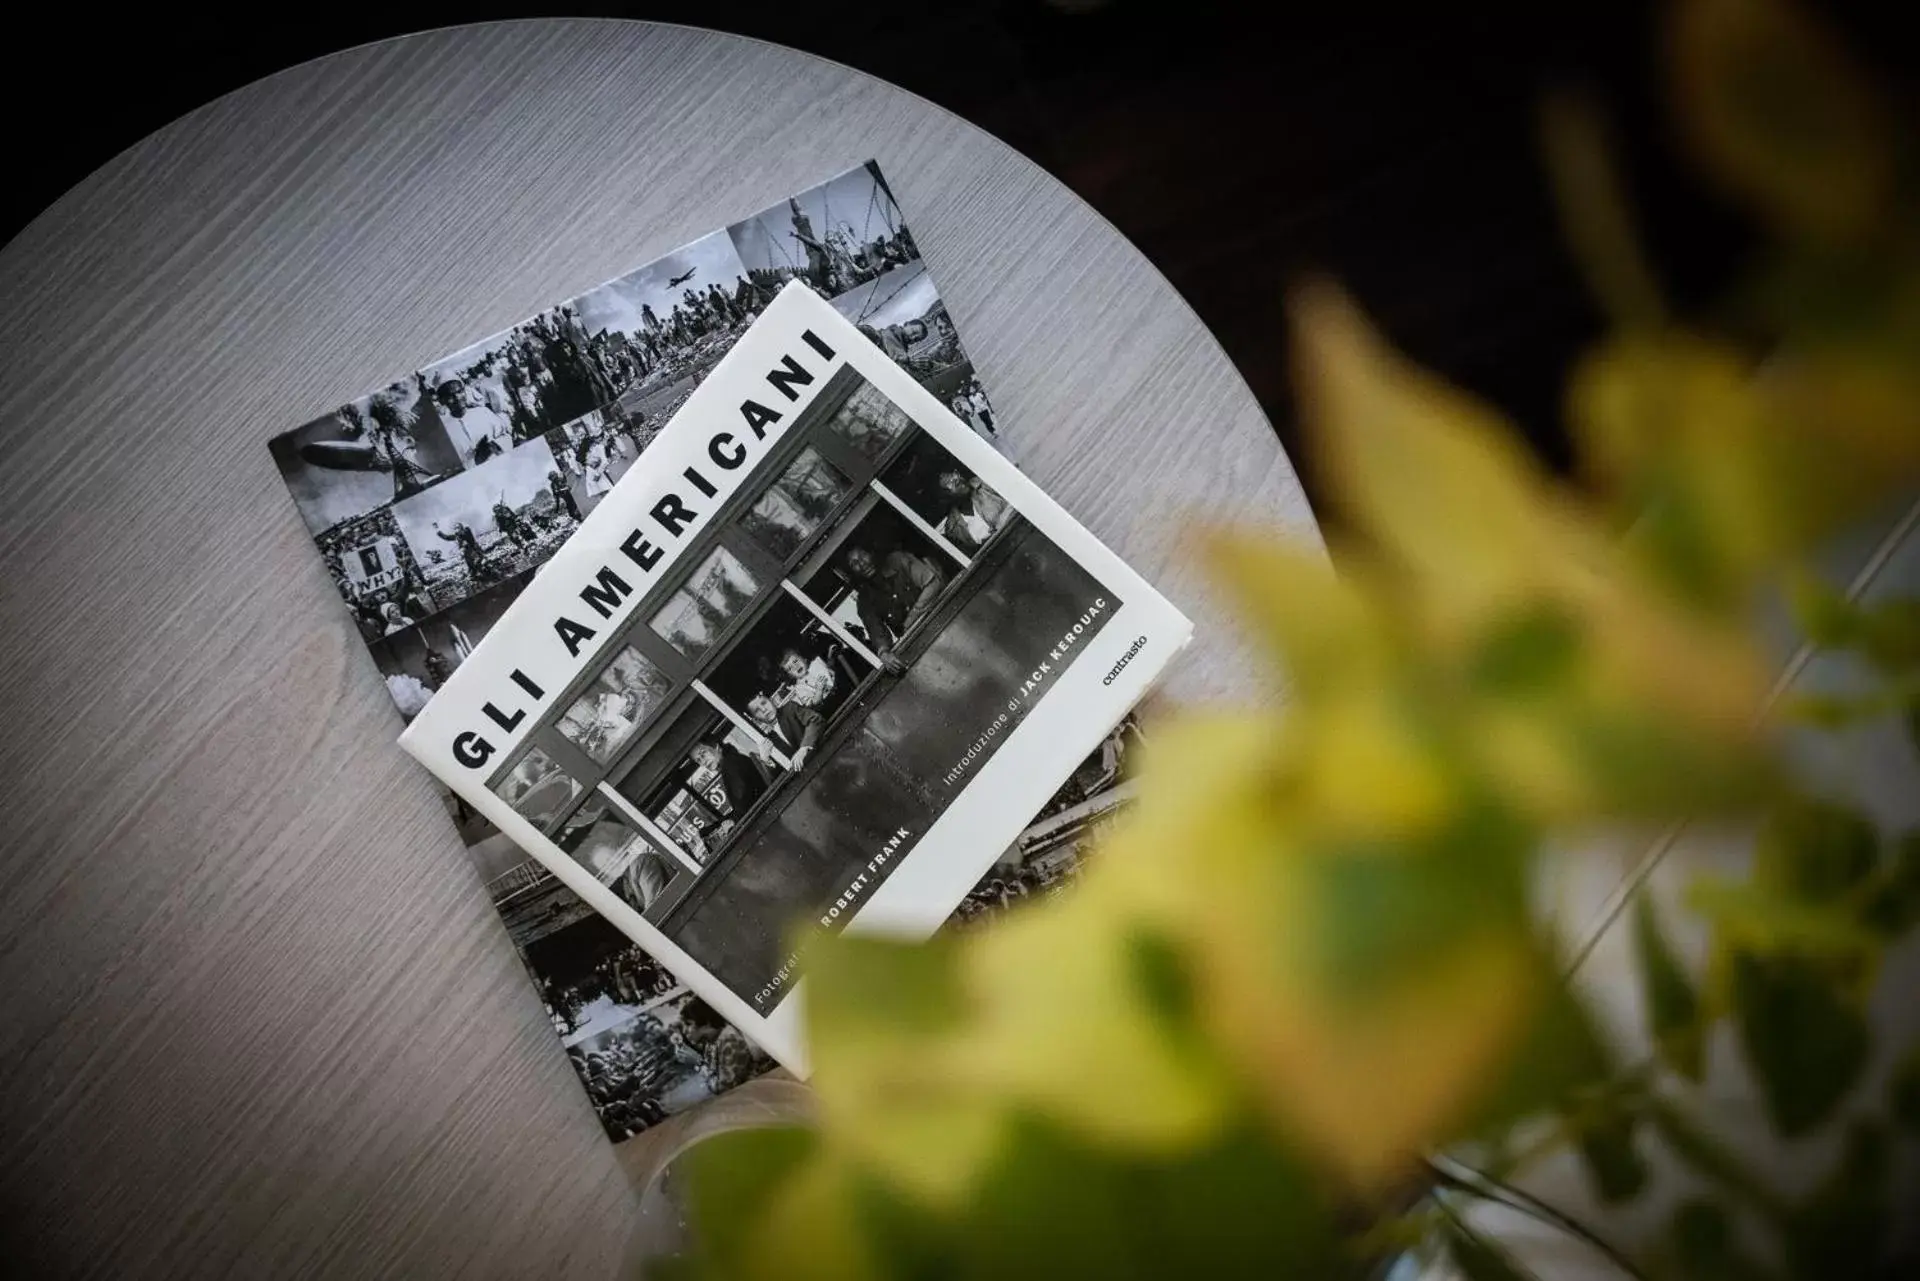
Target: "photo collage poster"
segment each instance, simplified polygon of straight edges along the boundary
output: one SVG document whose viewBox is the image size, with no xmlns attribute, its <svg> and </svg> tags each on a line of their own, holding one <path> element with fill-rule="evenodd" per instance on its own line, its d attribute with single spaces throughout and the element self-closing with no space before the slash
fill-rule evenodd
<svg viewBox="0 0 1920 1281">
<path fill-rule="evenodd" d="M 272 453 L 315 543 L 403 718 L 411 719 L 488 631 L 542 563 L 606 493 L 777 290 L 789 280 L 802 279 L 985 438 L 996 435 L 995 415 L 879 167 L 869 161 L 272 440 Z M 442 788 L 443 799 L 610 1137 L 618 1141 L 772 1066 L 739 1035 L 457 797 Z M 1120 800 L 1117 789 L 1067 787 L 1058 809 L 1104 813 Z M 958 915 L 973 920 L 1020 891 L 995 890 L 991 875 Z M 1001 887 L 1035 884 L 1032 872 L 997 878 Z"/>
</svg>

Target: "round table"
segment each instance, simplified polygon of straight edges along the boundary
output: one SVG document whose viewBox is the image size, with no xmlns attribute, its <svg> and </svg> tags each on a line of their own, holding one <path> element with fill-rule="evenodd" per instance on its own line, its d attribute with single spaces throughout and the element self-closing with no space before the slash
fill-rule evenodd
<svg viewBox="0 0 1920 1281">
<path fill-rule="evenodd" d="M 10 1208 L 16 1265 L 52 1274 L 609 1275 L 629 1252 L 638 1175 L 661 1146 L 605 1140 L 427 779 L 391 745 L 400 724 L 278 477 L 265 441 L 317 412 L 871 156 L 881 161 L 992 397 L 1016 462 L 1196 617 L 1201 635 L 1167 684 L 1178 698 L 1271 696 L 1177 541 L 1184 517 L 1252 519 L 1318 538 L 1294 474 L 1245 384 L 1175 290 L 1109 225 L 1040 169 L 942 109 L 846 67 L 745 39 L 651 24 L 540 21 L 437 31 L 339 53 L 253 84 L 155 133 L 67 194 L 0 253 L 0 601 L 0 739 L 6 921 L 0 1049 L 0 1196 Z"/>
</svg>

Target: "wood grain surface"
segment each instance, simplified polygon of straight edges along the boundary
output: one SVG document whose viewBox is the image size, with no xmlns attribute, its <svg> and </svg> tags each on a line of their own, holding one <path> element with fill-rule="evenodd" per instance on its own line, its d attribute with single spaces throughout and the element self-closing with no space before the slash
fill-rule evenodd
<svg viewBox="0 0 1920 1281">
<path fill-rule="evenodd" d="M 1276 522 L 1316 539 L 1304 498 L 1253 399 L 1208 333 L 1155 270 L 1091 210 L 1007 147 L 925 102 L 846 68 L 748 40 L 640 23 L 536 22 L 455 29 L 366 47 L 292 69 L 203 108 L 123 154 L 63 198 L 0 254 L 0 902 L 0 1187 L 8 1266 L 37 1275 L 605 1276 L 629 1266 L 637 1190 L 682 1126 L 616 1148 L 605 1140 L 427 779 L 391 745 L 400 725 L 265 449 L 270 435 L 869 156 L 881 160 L 998 408 L 1017 461 L 1199 619 L 1202 635 L 1169 684 L 1182 699 L 1257 693 L 1250 667 L 1175 542 L 1189 514 Z"/>
</svg>

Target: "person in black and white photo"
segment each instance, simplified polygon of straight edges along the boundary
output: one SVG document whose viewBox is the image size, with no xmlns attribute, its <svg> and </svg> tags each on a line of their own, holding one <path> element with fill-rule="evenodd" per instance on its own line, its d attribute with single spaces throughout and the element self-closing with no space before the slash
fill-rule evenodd
<svg viewBox="0 0 1920 1281">
<path fill-rule="evenodd" d="M 437 613 L 417 612 L 402 605 L 401 626 L 393 631 L 391 614 L 382 606 L 382 616 L 390 620 L 380 639 L 369 646 L 393 700 L 405 719 L 412 720 L 431 695 L 439 690 L 478 640 L 484 637 L 525 585 L 527 575 L 502 583 Z"/>
<path fill-rule="evenodd" d="M 972 559 L 998 531 L 1008 524 L 1015 513 L 1008 502 L 932 437 L 921 434 L 889 464 L 883 478 L 887 489 L 965 558 Z"/>
<path fill-rule="evenodd" d="M 857 613 L 872 645 L 889 671 L 905 670 L 893 652 L 899 643 L 931 610 L 948 578 L 932 559 L 902 546 L 884 550 L 877 554 L 866 546 L 857 546 L 845 553 L 844 571 L 855 592 Z"/>
<path fill-rule="evenodd" d="M 393 506 L 393 516 L 413 549 L 435 599 L 455 603 L 530 569 L 545 560 L 577 525 L 551 493 L 549 476 L 557 467 L 545 437 L 538 437 Z"/>
<path fill-rule="evenodd" d="M 751 807 L 771 784 L 772 774 L 768 768 L 723 739 L 719 741 L 701 740 L 691 750 L 691 757 L 700 773 L 711 773 L 721 792 L 720 801 L 727 817 L 734 819 Z"/>
<path fill-rule="evenodd" d="M 436 603 L 428 592 L 423 572 L 389 507 L 382 507 L 364 516 L 342 522 L 314 538 L 326 568 L 350 608 L 364 640 L 372 645 L 388 635 L 392 620 L 385 606 L 397 604 L 403 618 L 418 619 L 432 612 Z"/>
<path fill-rule="evenodd" d="M 771 693 L 763 692 L 754 695 L 748 702 L 746 713 L 753 726 L 784 755 L 794 770 L 802 768 L 818 742 L 824 723 L 820 713 L 808 707 L 793 703 L 776 706 Z M 762 763 L 778 769 L 778 761 L 768 758 Z"/>
<path fill-rule="evenodd" d="M 514 444 L 514 426 L 504 409 L 491 403 L 480 386 L 469 386 L 461 377 L 450 377 L 439 384 L 434 393 L 444 419 L 468 466 L 474 466 L 506 453 Z"/>
<path fill-rule="evenodd" d="M 821 657 L 804 655 L 796 648 L 790 646 L 782 651 L 778 660 L 778 669 L 788 682 L 783 692 L 783 700 L 828 715 L 837 704 L 836 687 L 840 683 L 831 667 Z"/>
<path fill-rule="evenodd" d="M 418 620 L 407 616 L 403 611 L 399 601 L 389 600 L 380 605 L 382 621 L 384 628 L 383 635 L 391 636 L 416 624 Z"/>
<path fill-rule="evenodd" d="M 1010 505 L 995 491 L 971 471 L 955 466 L 940 473 L 937 483 L 940 492 L 946 496 L 950 504 L 938 527 L 942 535 L 964 553 L 970 555 L 979 550 L 995 531 L 1004 526 L 1013 513 Z"/>
<path fill-rule="evenodd" d="M 829 180 L 728 228 L 739 257 L 762 292 L 761 306 L 788 280 L 801 279 L 830 300 L 881 277 L 891 270 L 918 267 L 919 252 L 896 203 L 871 162 Z"/>
<path fill-rule="evenodd" d="M 583 519 L 583 514 L 573 494 L 572 489 L 559 469 L 556 468 L 549 473 L 548 486 L 557 507 L 569 519 L 576 523 Z"/>
</svg>

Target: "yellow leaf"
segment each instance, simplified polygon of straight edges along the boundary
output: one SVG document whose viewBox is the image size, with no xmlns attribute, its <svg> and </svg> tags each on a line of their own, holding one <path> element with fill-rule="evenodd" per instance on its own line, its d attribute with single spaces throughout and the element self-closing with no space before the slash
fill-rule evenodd
<svg viewBox="0 0 1920 1281">
<path fill-rule="evenodd" d="M 808 1031 L 813 1053 L 813 1083 L 823 1128 L 841 1154 L 854 1159 L 883 1180 L 921 1201 L 953 1206 L 969 1194 L 1006 1139 L 1008 1100 L 965 1088 L 946 1062 L 949 1046 L 970 1037 L 975 1013 L 963 990 L 959 940 L 945 937 L 920 945 L 843 935 L 817 938 L 808 949 Z"/>
<path fill-rule="evenodd" d="M 1122 896 L 1106 893 L 1091 879 L 1071 895 L 977 937 L 968 957 L 970 983 L 982 996 L 983 1016 L 951 1051 L 955 1073 L 1043 1111 L 1046 1116 L 1106 1143 L 1164 1152 L 1189 1149 L 1217 1130 L 1228 1114 L 1229 1099 L 1214 1062 L 1201 1052 L 1190 1028 L 1183 1028 L 1154 1002 L 1144 983 L 1141 923 L 1130 922 Z M 1164 859 L 1180 860 L 1182 849 L 1163 849 Z"/>
<path fill-rule="evenodd" d="M 1268 1111 L 1284 1132 L 1306 1142 L 1361 1190 L 1383 1188 L 1468 1111 L 1519 1039 L 1541 981 L 1522 938 L 1489 935 L 1433 957 L 1401 978 L 1391 989 L 1362 1002 L 1337 1002 L 1286 975 L 1263 970 L 1221 948 L 1209 955 L 1212 1027 L 1248 1068 Z"/>
<path fill-rule="evenodd" d="M 1600 480 L 1641 519 L 1629 541 L 1670 582 L 1745 610 L 1747 592 L 1758 578 L 1881 495 L 1909 482 L 1920 466 L 1920 385 L 1887 359 L 1831 349 L 1777 359 L 1761 374 L 1731 348 L 1683 333 L 1629 336 L 1606 343 L 1581 362 L 1570 389 L 1569 414 L 1584 457 Z"/>
<path fill-rule="evenodd" d="M 1361 839 L 1415 834 L 1438 827 L 1455 806 L 1459 794 L 1455 773 L 1441 757 L 1442 745 L 1422 734 L 1406 708 L 1387 689 L 1377 684 L 1353 691 L 1327 706 L 1299 711 L 1307 720 L 1298 731 L 1311 736 L 1312 750 L 1301 754 L 1297 773 L 1301 809 L 1311 816 L 1316 827 L 1336 830 Z"/>
<path fill-rule="evenodd" d="M 1299 290 L 1292 299 L 1297 376 L 1305 417 L 1321 452 L 1330 487 L 1359 523 L 1441 613 L 1474 616 L 1500 606 L 1570 563 L 1591 558 L 1574 519 L 1496 413 L 1401 358 L 1376 334 L 1349 300 L 1333 287 Z"/>
<path fill-rule="evenodd" d="M 1871 234 L 1887 212 L 1894 176 L 1893 126 L 1864 76 L 1824 27 L 1784 0 L 1685 0 L 1674 7 L 1671 40 L 1674 85 L 1683 126 L 1702 161 L 1728 186 L 1755 202 L 1761 214 L 1783 231 L 1839 242 Z"/>
<path fill-rule="evenodd" d="M 1342 557 L 1343 573 L 1337 576 L 1325 556 L 1286 544 L 1278 534 L 1246 529 L 1222 529 L 1208 532 L 1204 545 L 1209 566 L 1231 593 L 1240 610 L 1242 625 L 1269 646 L 1297 683 L 1296 694 L 1308 697 L 1332 679 L 1357 667 L 1377 667 L 1383 656 L 1387 625 L 1374 596 L 1363 588 L 1371 577 L 1357 557 Z"/>
<path fill-rule="evenodd" d="M 1515 1034 L 1531 998 L 1532 968 L 1524 942 L 1475 926 L 1406 975 L 1385 975 L 1360 998 L 1330 974 L 1316 928 L 1325 918 L 1312 860 L 1338 856 L 1315 852 L 1311 840 L 1380 830 L 1404 802 L 1376 793 L 1373 811 L 1363 812 L 1364 784 L 1355 782 L 1354 808 L 1343 814 L 1287 778 L 1288 743 L 1255 721 L 1215 717 L 1163 729 L 1141 774 L 1141 809 L 1120 825 L 1080 889 L 1090 918 L 1126 912 L 1154 922 L 1192 966 L 1196 1004 L 1205 1025 L 1284 1131 L 1305 1140 L 1359 1185 L 1375 1186 L 1468 1107 Z M 1314 717 L 1291 724 L 1303 753 L 1322 746 Z M 1410 857 L 1383 848 L 1379 859 Z M 1421 816 L 1442 806 L 1421 802 Z"/>
</svg>

